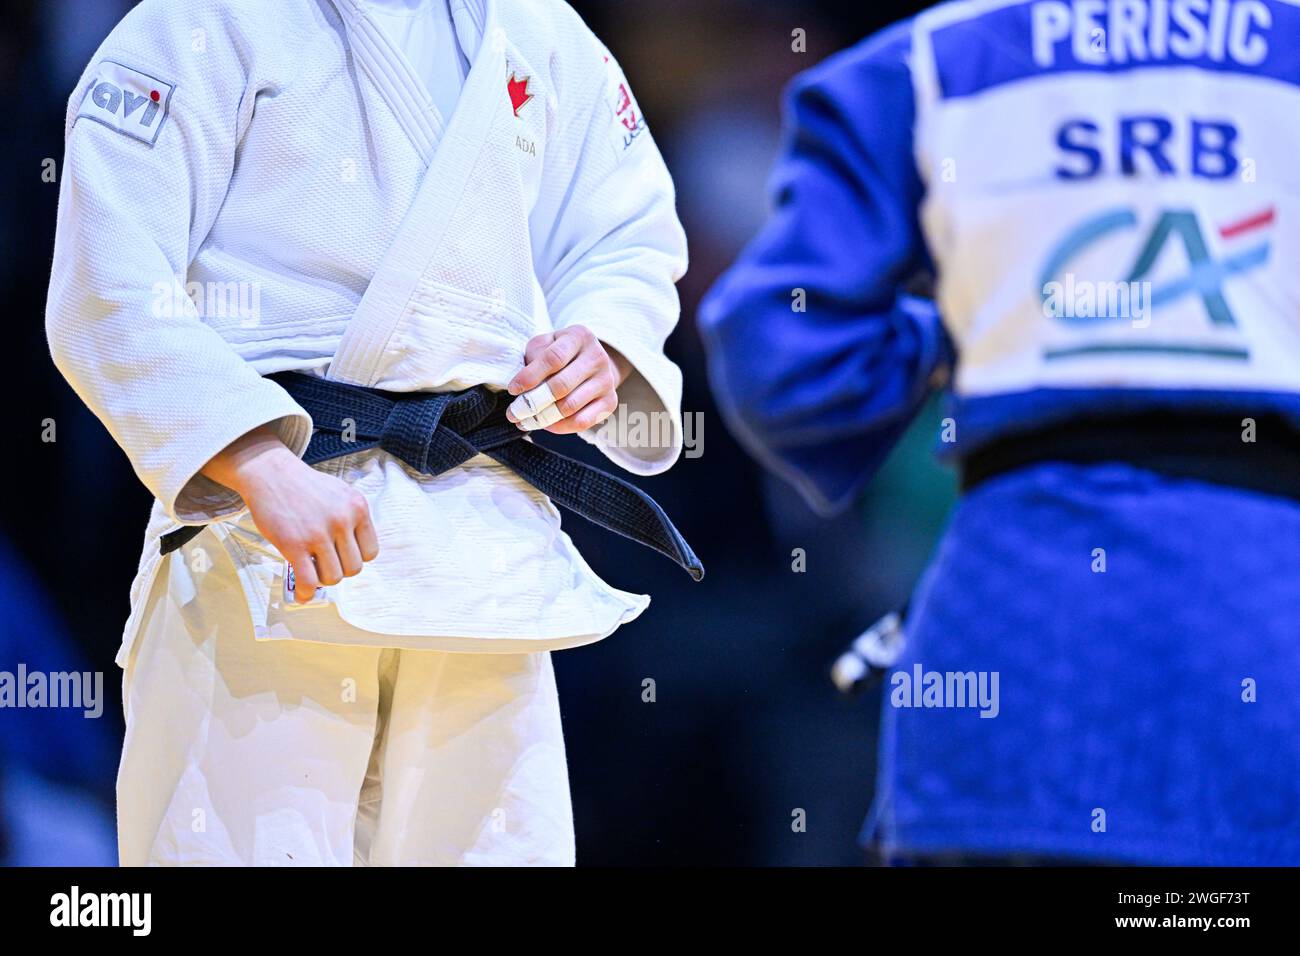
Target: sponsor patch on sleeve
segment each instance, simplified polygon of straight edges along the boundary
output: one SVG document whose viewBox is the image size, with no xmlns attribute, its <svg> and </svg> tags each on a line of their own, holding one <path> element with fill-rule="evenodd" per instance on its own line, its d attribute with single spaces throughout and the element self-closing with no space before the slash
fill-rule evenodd
<svg viewBox="0 0 1300 956">
<path fill-rule="evenodd" d="M 607 72 L 608 103 L 613 113 L 611 138 L 616 154 L 620 156 L 634 145 L 638 138 L 645 133 L 647 128 L 639 107 L 631 92 L 630 87 L 620 67 L 609 55 L 605 53 L 605 64 Z"/>
<path fill-rule="evenodd" d="M 156 141 L 167 118 L 170 101 L 176 86 L 151 75 L 107 59 L 99 63 L 73 122 L 85 117 L 152 146 Z"/>
</svg>

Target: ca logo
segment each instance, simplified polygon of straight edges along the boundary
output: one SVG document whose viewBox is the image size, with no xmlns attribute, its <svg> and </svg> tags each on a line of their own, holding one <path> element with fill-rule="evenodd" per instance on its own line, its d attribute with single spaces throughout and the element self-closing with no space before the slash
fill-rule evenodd
<svg viewBox="0 0 1300 956">
<path fill-rule="evenodd" d="M 1227 279 L 1264 265 L 1269 259 L 1270 242 L 1266 239 L 1244 245 L 1237 240 L 1273 224 L 1274 210 L 1269 208 L 1235 221 L 1214 227 L 1220 247 L 1231 251 L 1216 258 L 1195 212 L 1181 209 L 1163 211 L 1138 246 L 1136 255 L 1122 280 L 1108 284 L 1149 285 L 1148 307 L 1154 309 L 1179 302 L 1188 297 L 1199 297 L 1211 326 L 1232 327 L 1238 325 L 1222 289 Z M 1139 228 L 1138 216 L 1132 208 L 1117 208 L 1095 215 L 1070 230 L 1049 255 L 1039 278 L 1039 291 L 1045 301 L 1074 278 L 1069 270 L 1071 263 L 1103 242 Z M 1171 242 L 1180 245 L 1187 272 L 1152 283 L 1163 252 Z M 1052 312 L 1061 322 L 1078 326 L 1095 324 L 1120 317 L 1100 310 L 1090 313 Z M 1188 347 L 1134 342 L 1124 348 L 1146 351 L 1188 351 Z M 1228 357 L 1245 358 L 1238 350 Z"/>
</svg>

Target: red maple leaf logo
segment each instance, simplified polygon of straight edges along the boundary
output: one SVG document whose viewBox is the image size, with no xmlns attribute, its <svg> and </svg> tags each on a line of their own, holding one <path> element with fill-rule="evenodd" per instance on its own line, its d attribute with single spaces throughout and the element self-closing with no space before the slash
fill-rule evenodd
<svg viewBox="0 0 1300 956">
<path fill-rule="evenodd" d="M 508 91 L 515 116 L 518 117 L 519 111 L 533 96 L 527 88 L 530 77 L 525 77 L 520 81 L 513 72 L 507 84 Z"/>
</svg>

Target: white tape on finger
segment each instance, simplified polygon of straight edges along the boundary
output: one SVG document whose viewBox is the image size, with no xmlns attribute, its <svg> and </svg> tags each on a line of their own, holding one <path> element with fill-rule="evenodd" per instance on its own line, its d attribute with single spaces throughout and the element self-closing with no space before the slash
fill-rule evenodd
<svg viewBox="0 0 1300 956">
<path fill-rule="evenodd" d="M 525 419 L 536 416 L 540 412 L 548 407 L 553 407 L 555 400 L 549 382 L 543 382 L 538 386 L 518 396 L 509 407 L 509 412 L 522 422 Z"/>
<path fill-rule="evenodd" d="M 519 427 L 526 431 L 536 430 L 548 427 L 563 419 L 563 415 L 555 403 L 544 408 L 534 416 L 523 419 L 519 422 Z"/>
</svg>

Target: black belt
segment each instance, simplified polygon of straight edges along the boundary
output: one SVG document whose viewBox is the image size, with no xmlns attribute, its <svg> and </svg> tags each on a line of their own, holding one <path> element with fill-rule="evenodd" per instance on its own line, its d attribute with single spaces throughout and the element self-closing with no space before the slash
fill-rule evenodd
<svg viewBox="0 0 1300 956">
<path fill-rule="evenodd" d="M 555 502 L 601 526 L 647 546 L 675 561 L 698 581 L 704 576 L 703 566 L 687 543 L 655 500 L 625 480 L 524 439 L 526 434 L 504 416 L 512 396 L 480 386 L 453 393 L 385 392 L 294 372 L 281 372 L 267 377 L 285 389 L 310 414 L 315 430 L 302 460 L 314 464 L 377 447 L 395 456 L 423 475 L 438 475 L 482 453 L 505 465 Z M 201 531 L 202 527 L 188 526 L 162 536 L 162 554 L 178 549 Z M 343 435 L 345 422 L 351 423 L 347 439 Z"/>
<path fill-rule="evenodd" d="M 1090 464 L 1121 462 L 1173 477 L 1187 478 L 1292 498 L 1300 499 L 1300 428 L 1277 413 L 1239 413 L 1187 411 L 1090 418 L 1067 421 L 1035 431 L 1008 436 L 985 445 L 962 459 L 962 491 L 968 491 L 990 479 L 1024 467 L 1047 462 Z M 1243 441 L 1247 418 L 1254 419 L 1253 441 Z"/>
</svg>

